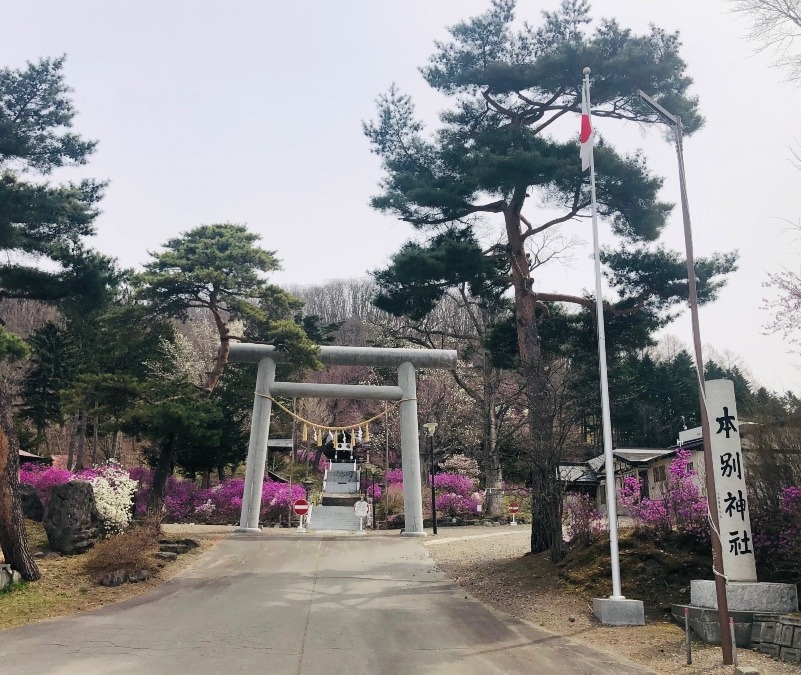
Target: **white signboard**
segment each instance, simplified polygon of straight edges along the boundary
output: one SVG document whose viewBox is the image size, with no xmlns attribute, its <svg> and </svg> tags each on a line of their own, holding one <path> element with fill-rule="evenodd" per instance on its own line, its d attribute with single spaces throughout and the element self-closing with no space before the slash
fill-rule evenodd
<svg viewBox="0 0 801 675">
<path fill-rule="evenodd" d="M 361 500 L 363 501 L 357 501 L 354 505 L 354 510 L 357 517 L 363 518 L 368 516 L 369 512 L 369 506 L 368 502 Z"/>
<path fill-rule="evenodd" d="M 733 382 L 729 380 L 712 380 L 705 383 L 705 392 L 710 429 L 711 452 L 722 552 L 723 573 L 732 581 L 756 581 L 755 557 L 748 505 L 740 433 L 740 423 L 737 413 Z"/>
</svg>

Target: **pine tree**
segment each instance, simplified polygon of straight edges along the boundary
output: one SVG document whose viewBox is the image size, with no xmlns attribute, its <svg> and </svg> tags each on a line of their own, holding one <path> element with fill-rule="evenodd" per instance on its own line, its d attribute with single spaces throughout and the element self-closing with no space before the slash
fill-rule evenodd
<svg viewBox="0 0 801 675">
<path fill-rule="evenodd" d="M 105 259 L 85 249 L 81 239 L 94 233 L 93 224 L 104 183 L 91 180 L 55 185 L 45 179 L 56 168 L 85 164 L 96 144 L 70 131 L 75 112 L 62 73 L 64 57 L 31 63 L 23 70 L 0 69 L 0 252 L 17 261 L 0 267 L 0 298 L 29 298 L 51 300 L 72 296 L 87 296 L 102 290 L 103 283 L 98 274 L 104 267 Z M 18 446 L 11 421 L 9 392 L 0 392 L 0 543 L 6 560 L 28 580 L 39 579 L 40 573 L 28 549 L 18 494 Z M 0 319 L 0 345 L 10 342 Z M 40 259 L 53 261 L 53 266 L 39 266 Z M 37 175 L 36 180 L 25 180 L 27 175 Z"/>
<path fill-rule="evenodd" d="M 502 281 L 514 296 L 514 316 L 520 374 L 525 381 L 530 433 L 534 513 L 531 545 L 534 552 L 550 549 L 555 559 L 561 556 L 561 496 L 556 473 L 561 451 L 552 404 L 560 384 L 550 375 L 541 335 L 549 304 L 559 302 L 592 309 L 594 298 L 542 290 L 541 259 L 529 254 L 531 241 L 553 233 L 561 224 L 586 218 L 590 201 L 588 177 L 582 172 L 575 138 L 563 141 L 553 136 L 554 122 L 572 112 L 578 125 L 582 71 L 587 65 L 593 69 L 593 110 L 596 120 L 630 120 L 649 125 L 659 120 L 638 102 L 638 88 L 656 95 L 661 103 L 680 114 L 688 134 L 702 126 L 696 98 L 687 93 L 691 82 L 679 53 L 679 37 L 655 27 L 639 36 L 605 19 L 590 33 L 589 4 L 584 0 L 564 0 L 557 12 L 545 12 L 541 26 L 513 29 L 515 0 L 494 0 L 488 12 L 449 28 L 451 40 L 439 43 L 422 74 L 430 86 L 454 102 L 441 116 L 442 124 L 434 135 L 427 135 L 415 115 L 412 100 L 393 87 L 379 99 L 377 120 L 365 124 L 365 132 L 385 168 L 380 194 L 371 201 L 376 209 L 398 216 L 429 236 L 427 241 L 407 246 L 379 281 L 391 297 L 406 298 L 397 310 L 421 315 L 430 310 L 448 289 L 459 283 L 480 285 L 491 279 Z M 686 276 L 681 256 L 654 245 L 672 207 L 657 198 L 662 180 L 650 173 L 642 155 L 622 155 L 601 140 L 595 148 L 599 213 L 609 224 L 621 245 L 603 253 L 608 277 L 619 298 L 609 305 L 610 314 L 621 316 L 638 312 L 664 313 L 687 299 Z M 731 255 L 696 260 L 702 302 L 712 299 L 735 262 Z M 500 233 L 483 242 L 476 234 L 476 223 L 499 225 Z M 543 207 L 541 218 L 533 213 Z"/>
</svg>

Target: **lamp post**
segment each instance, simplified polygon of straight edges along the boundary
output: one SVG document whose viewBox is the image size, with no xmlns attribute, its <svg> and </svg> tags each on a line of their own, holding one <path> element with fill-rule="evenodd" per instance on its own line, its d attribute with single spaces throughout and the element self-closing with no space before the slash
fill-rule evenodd
<svg viewBox="0 0 801 675">
<path fill-rule="evenodd" d="M 371 500 L 372 522 L 372 529 L 375 530 L 376 528 L 376 524 L 375 485 L 375 468 L 374 466 L 371 472 L 371 479 L 372 489 Z"/>
<path fill-rule="evenodd" d="M 433 437 L 438 425 L 436 422 L 430 422 L 423 425 L 427 437 L 429 441 L 430 470 L 431 478 L 431 497 L 433 534 L 437 535 L 437 523 L 434 476 L 435 476 L 434 464 L 433 441 Z"/>
<path fill-rule="evenodd" d="M 695 357 L 698 374 L 698 379 L 707 499 L 712 529 L 712 550 L 721 644 L 724 664 L 729 665 L 733 664 L 732 643 L 729 628 L 728 606 L 726 591 L 726 579 L 723 575 L 721 542 L 718 534 L 719 530 L 718 506 L 715 491 L 709 423 L 705 401 L 704 368 L 699 324 L 696 282 L 691 224 L 687 194 L 683 153 L 683 129 L 680 117 L 672 114 L 640 89 L 636 92 L 645 104 L 658 114 L 663 121 L 674 128 L 678 167 L 688 275 L 689 300 Z"/>
</svg>

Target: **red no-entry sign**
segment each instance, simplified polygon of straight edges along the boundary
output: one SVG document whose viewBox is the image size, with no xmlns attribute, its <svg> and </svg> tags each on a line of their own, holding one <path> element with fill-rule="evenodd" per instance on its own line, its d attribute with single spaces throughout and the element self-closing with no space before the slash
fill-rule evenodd
<svg viewBox="0 0 801 675">
<path fill-rule="evenodd" d="M 309 504 L 307 500 L 303 499 L 299 499 L 294 502 L 293 507 L 295 514 L 301 516 L 307 514 L 309 510 Z"/>
<path fill-rule="evenodd" d="M 517 503 L 513 503 L 515 502 L 509 504 L 508 509 L 510 514 L 515 514 L 519 511 L 520 507 L 521 506 Z"/>
</svg>

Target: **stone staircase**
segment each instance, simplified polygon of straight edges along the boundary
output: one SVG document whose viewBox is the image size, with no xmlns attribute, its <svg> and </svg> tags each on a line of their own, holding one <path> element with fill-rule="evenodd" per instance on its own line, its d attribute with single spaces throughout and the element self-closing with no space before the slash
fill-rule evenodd
<svg viewBox="0 0 801 675">
<path fill-rule="evenodd" d="M 309 530 L 320 531 L 354 531 L 359 529 L 359 519 L 354 515 L 353 504 L 360 499 L 359 486 L 360 479 L 359 472 L 354 462 L 339 463 L 331 463 L 326 471 L 321 504 L 314 506 L 308 526 Z"/>
</svg>

